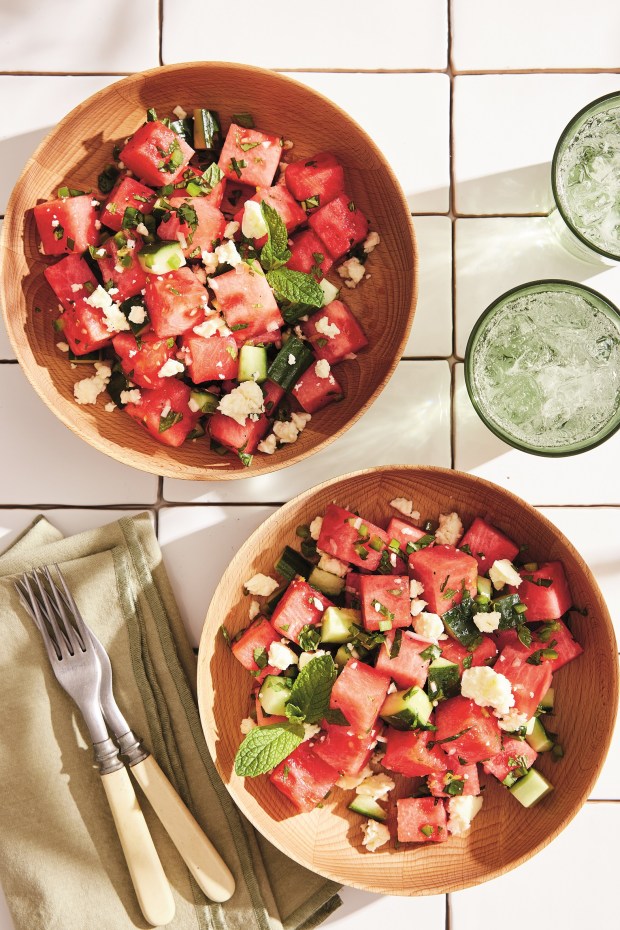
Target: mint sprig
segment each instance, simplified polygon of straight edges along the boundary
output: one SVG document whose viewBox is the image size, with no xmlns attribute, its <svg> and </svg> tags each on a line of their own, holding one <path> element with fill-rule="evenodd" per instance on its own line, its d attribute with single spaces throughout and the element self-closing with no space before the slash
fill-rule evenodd
<svg viewBox="0 0 620 930">
<path fill-rule="evenodd" d="M 254 728 L 247 734 L 237 753 L 235 760 L 235 773 L 240 776 L 248 776 L 252 777 L 267 773 L 274 768 L 299 746 L 303 739 L 304 732 L 302 726 L 298 724 L 283 724 L 279 723 Z"/>
<path fill-rule="evenodd" d="M 267 226 L 267 241 L 261 250 L 260 263 L 264 270 L 269 271 L 281 268 L 291 258 L 291 253 L 288 247 L 288 233 L 285 225 L 277 211 L 263 200 L 260 205 L 263 217 Z"/>
<path fill-rule="evenodd" d="M 331 656 L 327 654 L 313 658 L 305 666 L 296 678 L 290 695 L 289 704 L 294 706 L 297 712 L 301 714 L 306 722 L 311 724 L 318 723 L 323 719 L 328 708 L 332 687 L 336 678 L 336 667 Z"/>
<path fill-rule="evenodd" d="M 287 302 L 293 305 L 303 305 L 310 308 L 319 308 L 323 306 L 324 298 L 323 292 L 316 280 L 311 275 L 287 268 L 281 267 L 267 271 L 266 278 L 274 292 L 278 302 Z M 263 261 L 261 252 L 261 263 Z"/>
</svg>

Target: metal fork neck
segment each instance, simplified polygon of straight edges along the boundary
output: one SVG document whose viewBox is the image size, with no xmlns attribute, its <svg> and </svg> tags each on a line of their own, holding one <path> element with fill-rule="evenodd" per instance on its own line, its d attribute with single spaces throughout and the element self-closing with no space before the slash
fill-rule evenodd
<svg viewBox="0 0 620 930">
<path fill-rule="evenodd" d="M 109 737 L 104 740 L 93 743 L 95 760 L 102 776 L 121 769 L 125 766 L 119 757 L 119 753 L 117 747 L 111 738 Z"/>
<path fill-rule="evenodd" d="M 118 738 L 119 751 L 128 765 L 133 766 L 147 758 L 150 754 L 142 745 L 141 742 L 131 730 L 129 730 Z"/>
</svg>

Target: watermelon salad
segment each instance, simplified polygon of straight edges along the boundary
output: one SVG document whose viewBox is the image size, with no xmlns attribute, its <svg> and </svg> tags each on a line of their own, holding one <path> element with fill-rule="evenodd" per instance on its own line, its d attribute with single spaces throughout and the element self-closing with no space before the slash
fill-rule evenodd
<svg viewBox="0 0 620 930">
<path fill-rule="evenodd" d="M 332 503 L 308 525 L 297 527 L 300 550 L 287 545 L 275 565 L 275 576 L 258 574 L 245 583 L 251 624 L 233 639 L 221 628 L 233 654 L 254 679 L 250 715 L 241 722 L 242 741 L 234 763 L 238 776 L 267 776 L 300 813 L 319 807 L 334 788 L 343 789 L 342 801 L 363 818 L 363 845 L 372 852 L 393 838 L 399 843 L 436 843 L 467 831 L 482 805 L 484 777 L 498 780 L 515 801 L 530 808 L 552 791 L 552 785 L 534 765 L 539 754 L 548 752 L 556 762 L 564 753 L 553 728 L 556 674 L 583 651 L 570 632 L 568 615 L 574 607 L 561 561 L 528 562 L 526 551 L 486 519 L 478 516 L 465 531 L 458 513 L 440 514 L 437 521 L 423 523 L 410 500 L 398 497 L 390 502 L 395 512 L 385 527 L 377 526 L 359 514 Z"/>
<path fill-rule="evenodd" d="M 218 454 L 234 453 L 248 466 L 256 450 L 268 454 L 296 440 L 314 413 L 344 397 L 335 368 L 367 346 L 366 334 L 326 273 L 336 270 L 338 284 L 352 289 L 366 277 L 365 262 L 381 239 L 347 192 L 344 168 L 329 151 L 292 161 L 293 142 L 256 128 L 250 113 L 235 114 L 224 137 L 217 113 L 197 108 L 191 116 L 178 106 L 171 117 L 160 119 L 151 108 L 143 125 L 114 152 L 114 162 L 102 169 L 96 192 L 60 187 L 57 198 L 33 208 L 43 256 L 60 257 L 44 274 L 59 303 L 57 350 L 67 353 L 71 367 L 94 365 L 95 373 L 76 382 L 73 393 L 78 404 L 95 404 L 107 390 L 106 412 L 122 409 L 158 441 L 172 448 L 204 436 Z"/>
</svg>

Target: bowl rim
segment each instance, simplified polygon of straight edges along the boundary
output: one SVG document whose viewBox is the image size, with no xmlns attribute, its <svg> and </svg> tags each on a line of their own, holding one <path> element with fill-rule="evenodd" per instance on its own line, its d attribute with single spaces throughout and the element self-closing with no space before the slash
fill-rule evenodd
<svg viewBox="0 0 620 930">
<path fill-rule="evenodd" d="M 512 492 L 495 483 L 463 471 L 437 466 L 395 464 L 374 466 L 341 475 L 318 484 L 291 499 L 275 511 L 249 536 L 238 550 L 226 569 L 211 599 L 204 622 L 199 645 L 197 676 L 197 691 L 199 715 L 207 746 L 216 768 L 234 803 L 262 835 L 286 855 L 291 855 L 275 834 L 255 822 L 252 811 L 245 802 L 245 788 L 238 796 L 220 770 L 217 752 L 217 727 L 202 682 L 211 677 L 209 667 L 221 615 L 216 603 L 218 592 L 229 575 L 239 584 L 239 573 L 237 569 L 243 561 L 243 556 L 257 538 L 267 534 L 283 517 L 321 492 L 351 480 L 358 480 L 386 472 L 404 472 L 410 475 L 447 478 L 455 475 L 476 486 L 502 492 L 515 505 L 525 509 L 531 516 L 545 524 L 568 550 L 597 592 L 601 619 L 617 656 L 618 646 L 610 613 L 597 581 L 584 559 L 559 528 L 535 507 Z M 447 880 L 442 890 L 420 892 L 406 888 L 386 890 L 378 885 L 344 879 L 336 872 L 325 869 L 318 870 L 310 861 L 303 861 L 302 865 L 327 879 L 370 892 L 413 897 L 424 894 L 439 894 L 455 892 L 492 880 L 520 866 L 550 844 L 576 816 L 588 799 L 609 751 L 618 714 L 619 696 L 619 667 L 615 661 L 612 680 L 609 684 L 610 708 L 610 726 L 602 749 L 603 753 L 600 766 L 591 775 L 570 811 L 536 846 L 519 856 L 508 864 L 498 865 L 477 881 L 463 882 Z M 267 828 L 273 820 L 269 816 Z"/>
<path fill-rule="evenodd" d="M 69 111 L 46 135 L 26 162 L 15 184 L 7 205 L 0 243 L 0 300 L 6 329 L 17 360 L 28 381 L 43 402 L 65 426 L 94 448 L 124 464 L 148 473 L 176 479 L 205 481 L 242 480 L 273 473 L 292 466 L 324 449 L 351 428 L 374 403 L 391 379 L 402 356 L 409 338 L 417 306 L 419 283 L 419 256 L 412 215 L 400 182 L 384 154 L 364 128 L 340 106 L 319 91 L 285 74 L 264 68 L 232 62 L 208 60 L 162 65 L 125 76 L 98 90 Z M 251 76 L 258 74 L 287 83 L 315 97 L 356 128 L 389 178 L 403 214 L 408 217 L 408 238 L 403 244 L 410 267 L 411 293 L 406 320 L 401 338 L 384 377 L 367 399 L 337 431 L 326 431 L 311 450 L 294 453 L 286 462 L 276 456 L 262 456 L 260 464 L 254 461 L 250 469 L 230 470 L 179 464 L 174 460 L 174 451 L 158 444 L 153 451 L 161 457 L 154 472 L 152 454 L 132 448 L 128 450 L 93 430 L 84 435 L 71 416 L 55 401 L 59 391 L 54 387 L 54 395 L 48 392 L 49 383 L 38 376 L 29 342 L 22 348 L 14 337 L 12 320 L 8 310 L 9 296 L 5 290 L 8 277 L 5 270 L 15 253 L 8 246 L 9 231 L 20 218 L 14 217 L 14 205 L 26 176 L 34 165 L 39 163 L 39 154 L 48 143 L 52 135 L 62 133 L 65 124 L 93 105 L 95 101 L 113 92 L 122 97 L 124 88 L 130 85 L 142 84 L 163 72 L 172 73 L 199 69 L 206 72 L 226 68 Z"/>
</svg>

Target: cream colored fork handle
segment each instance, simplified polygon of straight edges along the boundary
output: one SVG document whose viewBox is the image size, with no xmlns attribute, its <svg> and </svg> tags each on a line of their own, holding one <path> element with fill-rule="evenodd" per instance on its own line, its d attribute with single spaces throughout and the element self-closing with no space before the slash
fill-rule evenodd
<svg viewBox="0 0 620 930">
<path fill-rule="evenodd" d="M 153 757 L 149 756 L 142 761 L 132 766 L 131 770 L 196 881 L 207 897 L 214 902 L 224 902 L 231 897 L 235 889 L 235 882 L 231 872 L 189 811 Z"/>
<path fill-rule="evenodd" d="M 102 775 L 102 781 L 120 840 L 140 908 L 146 920 L 153 926 L 161 926 L 167 924 L 174 918 L 175 906 L 171 890 L 126 768 Z"/>
</svg>

